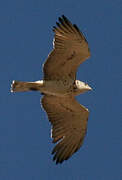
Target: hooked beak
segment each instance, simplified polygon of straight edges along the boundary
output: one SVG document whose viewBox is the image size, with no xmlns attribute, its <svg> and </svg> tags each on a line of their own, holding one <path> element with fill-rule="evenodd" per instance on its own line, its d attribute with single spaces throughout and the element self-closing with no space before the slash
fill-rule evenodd
<svg viewBox="0 0 122 180">
<path fill-rule="evenodd" d="M 88 86 L 88 90 L 93 90 L 89 85 Z"/>
</svg>

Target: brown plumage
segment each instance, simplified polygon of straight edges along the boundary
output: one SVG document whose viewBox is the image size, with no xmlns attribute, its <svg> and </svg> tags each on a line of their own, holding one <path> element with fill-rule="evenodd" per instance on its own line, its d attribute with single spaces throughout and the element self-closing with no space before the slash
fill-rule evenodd
<svg viewBox="0 0 122 180">
<path fill-rule="evenodd" d="M 76 80 L 76 74 L 78 66 L 88 58 L 90 57 L 90 53 L 87 41 L 76 25 L 72 25 L 72 23 L 63 15 L 56 24 L 58 25 L 53 28 L 54 34 L 54 39 L 53 43 L 54 47 L 43 66 L 44 76 L 44 80 L 37 81 L 33 82 L 25 82 L 13 81 L 11 90 L 12 92 L 29 91 L 29 90 L 40 91 L 44 95 L 41 102 L 44 109 L 47 113 L 50 122 L 52 126 L 52 131 L 51 135 L 53 139 L 53 143 L 57 143 L 53 150 L 51 154 L 54 154 L 53 160 L 57 163 L 61 163 L 71 157 L 73 153 L 74 153 L 80 148 L 83 143 L 83 140 L 87 130 L 87 124 L 89 112 L 85 107 L 81 105 L 75 100 L 75 96 L 85 92 L 91 89 L 89 85 L 81 81 Z"/>
</svg>

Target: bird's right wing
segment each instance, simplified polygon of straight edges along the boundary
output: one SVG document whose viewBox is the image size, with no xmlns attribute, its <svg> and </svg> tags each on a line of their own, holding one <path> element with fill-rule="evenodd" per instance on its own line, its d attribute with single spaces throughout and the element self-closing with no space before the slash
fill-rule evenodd
<svg viewBox="0 0 122 180">
<path fill-rule="evenodd" d="M 61 17 L 63 18 L 59 18 L 59 22 L 61 23 L 57 23 L 57 26 L 59 27 L 54 27 L 54 48 L 52 52 L 49 55 L 45 63 L 43 68 L 44 74 L 44 79 L 49 80 L 54 79 L 52 80 L 63 79 L 67 79 L 69 78 L 75 80 L 76 75 L 77 67 L 88 58 L 90 57 L 90 53 L 89 49 L 88 44 L 85 38 L 76 25 L 74 25 L 64 16 Z"/>
<path fill-rule="evenodd" d="M 42 99 L 42 105 L 45 110 L 52 125 L 52 133 L 53 143 L 57 143 L 52 152 L 53 155 L 54 153 L 54 158 L 52 159 L 56 161 L 56 163 L 61 163 L 65 160 L 66 160 L 73 155 L 72 154 L 76 152 L 79 149 L 83 142 L 84 137 L 86 133 L 88 116 L 89 114 L 88 110 L 77 102 L 74 97 L 65 97 L 65 98 L 53 96 L 45 95 Z"/>
</svg>

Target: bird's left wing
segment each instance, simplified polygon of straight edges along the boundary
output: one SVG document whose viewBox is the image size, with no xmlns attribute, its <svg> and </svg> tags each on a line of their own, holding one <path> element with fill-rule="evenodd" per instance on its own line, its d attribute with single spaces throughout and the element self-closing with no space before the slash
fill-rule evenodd
<svg viewBox="0 0 122 180">
<path fill-rule="evenodd" d="M 59 18 L 59 24 L 57 21 L 57 27 L 54 27 L 54 48 L 52 52 L 49 55 L 45 63 L 43 68 L 44 74 L 44 79 L 49 80 L 54 79 L 52 80 L 63 79 L 61 78 L 67 79 L 69 78 L 75 80 L 76 75 L 77 67 L 88 58 L 89 58 L 90 54 L 88 44 L 84 36 L 80 31 L 77 26 L 72 24 L 65 16 L 62 16 L 62 18 Z"/>
<path fill-rule="evenodd" d="M 45 110 L 52 125 L 52 133 L 53 143 L 57 143 L 52 152 L 53 155 L 54 153 L 54 158 L 52 159 L 56 161 L 56 163 L 61 163 L 65 160 L 66 160 L 73 155 L 72 154 L 76 152 L 79 149 L 83 142 L 84 137 L 86 133 L 88 116 L 89 114 L 88 110 L 77 102 L 74 97 L 60 97 L 45 95 L 42 99 L 42 105 Z"/>
</svg>

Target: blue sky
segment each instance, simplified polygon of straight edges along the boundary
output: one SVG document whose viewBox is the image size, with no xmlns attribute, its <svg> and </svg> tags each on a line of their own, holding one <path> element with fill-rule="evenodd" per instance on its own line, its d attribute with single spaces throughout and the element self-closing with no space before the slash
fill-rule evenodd
<svg viewBox="0 0 122 180">
<path fill-rule="evenodd" d="M 1 85 L 0 102 L 1 106 L 0 113 L 0 180 L 49 180 L 47 179 L 60 180 L 121 180 L 122 178 L 122 124 L 122 97 L 120 93 L 122 92 L 122 53 L 120 39 L 120 25 L 122 18 L 122 14 L 120 10 L 122 5 L 120 0 L 104 0 L 100 1 L 96 0 L 66 0 L 59 1 L 57 0 L 10 0 L 0 1 L 0 81 Z M 91 52 L 91 58 L 82 64 L 78 70 L 77 79 L 87 82 L 94 90 L 77 97 L 78 101 L 90 110 L 90 114 L 88 124 L 88 132 L 82 148 L 67 161 L 60 165 L 56 165 L 52 160 L 51 151 L 53 147 L 50 137 L 50 126 L 46 114 L 40 107 L 40 99 L 41 95 L 37 92 L 10 94 L 10 85 L 13 79 L 27 81 L 34 81 L 43 78 L 42 69 L 42 64 L 51 50 L 53 37 L 52 26 L 54 26 L 56 21 L 63 13 L 66 16 L 82 30 L 88 40 Z"/>
</svg>

